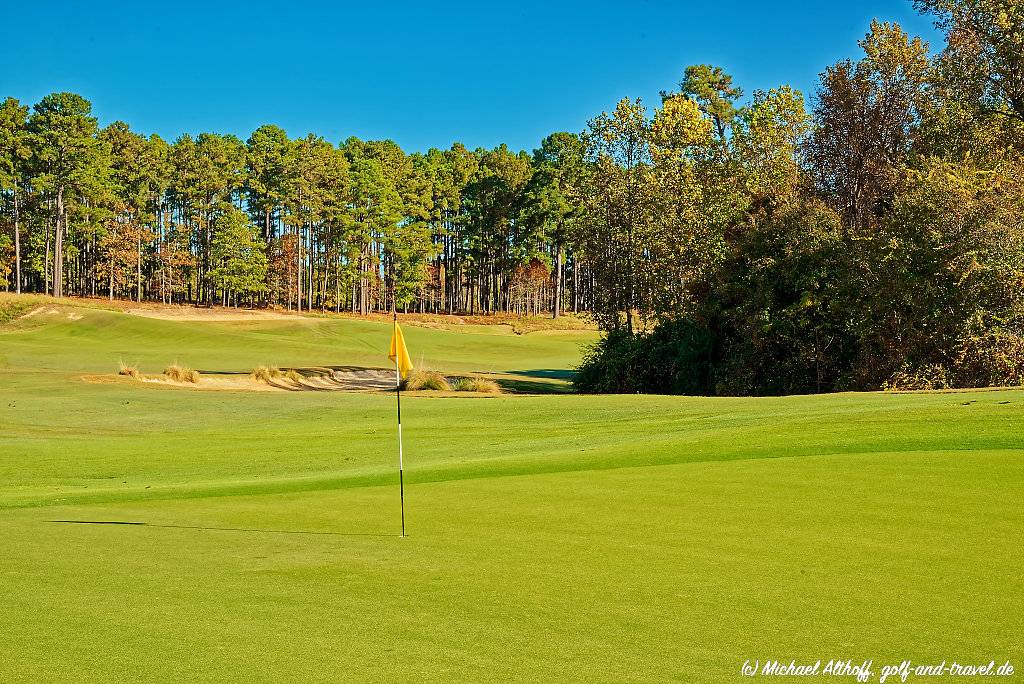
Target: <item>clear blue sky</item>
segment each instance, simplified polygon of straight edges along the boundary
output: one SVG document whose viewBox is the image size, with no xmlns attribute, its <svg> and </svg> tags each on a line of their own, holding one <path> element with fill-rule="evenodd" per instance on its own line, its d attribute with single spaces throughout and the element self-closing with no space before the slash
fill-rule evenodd
<svg viewBox="0 0 1024 684">
<path fill-rule="evenodd" d="M 262 123 L 277 123 L 295 137 L 312 131 L 335 143 L 349 136 L 393 139 L 409 151 L 448 146 L 458 140 L 472 148 L 507 143 L 513 148 L 531 149 L 550 131 L 583 129 L 586 121 L 624 96 L 641 97 L 653 105 L 660 90 L 674 88 L 687 64 L 714 63 L 729 71 L 746 93 L 787 83 L 810 93 L 825 66 L 858 53 L 856 42 L 867 30 L 871 19 L 895 20 L 936 47 L 941 44 L 928 19 L 915 14 L 909 0 L 876 0 L 858 3 L 727 0 L 693 3 L 662 1 L 580 2 L 536 1 L 417 2 L 371 0 L 355 3 L 193 1 L 120 3 L 14 0 L 5 3 L 0 21 L 0 97 L 11 95 L 31 104 L 50 91 L 73 90 L 91 99 L 102 125 L 121 118 L 136 130 L 173 139 L 184 132 L 217 131 L 245 137 Z"/>
</svg>

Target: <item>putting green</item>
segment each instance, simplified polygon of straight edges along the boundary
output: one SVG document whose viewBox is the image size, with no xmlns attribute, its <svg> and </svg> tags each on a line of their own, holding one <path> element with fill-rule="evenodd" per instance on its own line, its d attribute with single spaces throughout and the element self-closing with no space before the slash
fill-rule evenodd
<svg viewBox="0 0 1024 684">
<path fill-rule="evenodd" d="M 876 672 L 886 662 L 1010 661 L 1024 671 L 1024 594 L 1020 579 L 1024 533 L 1023 391 L 732 399 L 630 396 L 409 397 L 402 405 L 406 436 L 409 538 L 399 539 L 392 397 L 378 394 L 190 391 L 123 381 L 87 382 L 81 376 L 112 373 L 121 358 L 152 374 L 174 360 L 208 371 L 244 370 L 253 365 L 381 365 L 387 324 L 335 319 L 217 323 L 156 320 L 65 305 L 0 328 L 0 494 L 2 670 L 11 681 L 297 680 L 302 681 L 739 681 L 744 660 L 873 659 Z M 524 373 L 523 379 L 561 377 L 591 332 L 527 333 L 409 327 L 412 354 L 442 370 Z"/>
</svg>

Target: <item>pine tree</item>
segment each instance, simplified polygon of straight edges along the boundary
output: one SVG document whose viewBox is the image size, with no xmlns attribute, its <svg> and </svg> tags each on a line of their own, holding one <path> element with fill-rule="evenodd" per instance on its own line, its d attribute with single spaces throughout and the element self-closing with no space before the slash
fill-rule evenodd
<svg viewBox="0 0 1024 684">
<path fill-rule="evenodd" d="M 214 229 L 211 247 L 211 266 L 209 277 L 212 286 L 221 290 L 223 304 L 233 303 L 237 306 L 240 297 L 249 298 L 265 290 L 268 264 L 264 244 L 259 237 L 259 232 L 244 212 L 227 203 L 222 203 L 213 219 Z"/>
<path fill-rule="evenodd" d="M 60 297 L 64 295 L 64 269 L 65 265 L 64 242 L 68 227 L 69 204 L 101 196 L 108 182 L 107 153 L 104 145 L 96 136 L 98 126 L 96 118 L 91 115 L 91 104 L 79 95 L 71 93 L 57 93 L 45 96 L 35 107 L 28 124 L 34 156 L 35 175 L 34 184 L 53 199 L 54 237 L 53 280 L 53 296 Z"/>
<path fill-rule="evenodd" d="M 0 107 L 0 199 L 6 200 L 9 191 L 13 238 L 13 267 L 15 292 L 20 294 L 22 286 L 22 259 L 20 214 L 21 208 L 20 197 L 26 174 L 26 163 L 31 154 L 27 129 L 27 121 L 28 107 L 22 105 L 15 99 L 8 96 Z"/>
</svg>

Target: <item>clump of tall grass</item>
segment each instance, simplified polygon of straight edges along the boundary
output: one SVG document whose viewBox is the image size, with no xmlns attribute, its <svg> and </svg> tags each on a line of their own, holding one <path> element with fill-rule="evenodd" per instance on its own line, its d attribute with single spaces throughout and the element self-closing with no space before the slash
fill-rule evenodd
<svg viewBox="0 0 1024 684">
<path fill-rule="evenodd" d="M 406 391 L 426 390 L 443 391 L 451 391 L 452 388 L 446 377 L 437 371 L 423 370 L 412 370 L 402 383 L 401 388 Z"/>
<path fill-rule="evenodd" d="M 274 366 L 258 366 L 251 371 L 250 376 L 251 379 L 257 382 L 269 383 L 273 379 L 279 378 L 285 375 L 280 369 Z"/>
<path fill-rule="evenodd" d="M 196 370 L 178 365 L 174 364 L 164 369 L 163 374 L 169 379 L 176 382 L 198 383 L 200 379 L 200 374 Z"/>
<path fill-rule="evenodd" d="M 304 376 L 295 369 L 289 369 L 285 374 L 286 378 L 296 383 L 301 383 L 304 378 Z"/>
<path fill-rule="evenodd" d="M 475 377 L 462 377 L 457 379 L 452 386 L 455 391 L 466 392 L 490 393 L 492 394 L 501 392 L 500 386 L 495 381 L 485 378 Z"/>
<path fill-rule="evenodd" d="M 126 376 L 138 380 L 143 379 L 143 376 L 136 366 L 127 365 L 123 362 L 120 362 L 118 374 L 122 376 Z"/>
</svg>

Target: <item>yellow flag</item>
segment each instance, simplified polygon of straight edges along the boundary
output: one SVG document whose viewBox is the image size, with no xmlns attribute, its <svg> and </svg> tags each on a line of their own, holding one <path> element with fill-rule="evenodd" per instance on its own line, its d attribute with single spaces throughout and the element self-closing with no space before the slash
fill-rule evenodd
<svg viewBox="0 0 1024 684">
<path fill-rule="evenodd" d="M 394 330 L 390 345 L 390 348 L 388 356 L 391 361 L 396 363 L 402 378 L 404 379 L 413 367 L 402 331 L 396 322 L 394 325 Z"/>
</svg>

